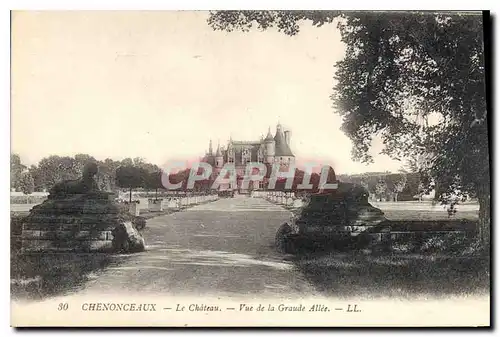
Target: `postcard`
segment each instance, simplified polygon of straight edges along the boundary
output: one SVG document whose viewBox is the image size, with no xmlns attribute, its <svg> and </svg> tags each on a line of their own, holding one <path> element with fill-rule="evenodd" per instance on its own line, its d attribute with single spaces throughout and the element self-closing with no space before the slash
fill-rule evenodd
<svg viewBox="0 0 500 337">
<path fill-rule="evenodd" d="M 490 70 L 489 13 L 483 12 L 272 10 L 252 11 L 11 11 L 11 258 L 11 326 L 16 327 L 118 327 L 490 327 L 490 255 L 491 183 L 490 178 L 488 76 Z"/>
</svg>

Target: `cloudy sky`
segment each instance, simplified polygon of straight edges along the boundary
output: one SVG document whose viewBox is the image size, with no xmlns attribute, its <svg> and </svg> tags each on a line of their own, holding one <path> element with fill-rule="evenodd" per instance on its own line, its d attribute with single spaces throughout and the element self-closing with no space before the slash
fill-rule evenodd
<svg viewBox="0 0 500 337">
<path fill-rule="evenodd" d="M 31 164 L 50 154 L 69 155 L 88 153 L 99 159 L 110 158 L 142 157 L 161 166 L 166 160 L 202 156 L 211 140 L 225 144 L 230 137 L 236 140 L 254 140 L 266 133 L 269 126 L 274 130 L 278 122 L 291 131 L 291 147 L 299 161 L 318 160 L 333 164 L 338 174 L 368 171 L 397 171 L 401 164 L 379 155 L 375 156 L 375 163 L 369 166 L 351 161 L 351 142 L 339 129 L 342 120 L 335 113 L 330 98 L 333 86 L 334 63 L 343 57 L 344 47 L 334 24 L 316 28 L 305 22 L 298 37 L 289 37 L 272 30 L 261 32 L 214 32 L 206 23 L 208 12 L 15 12 L 12 24 L 12 152 L 20 154 L 23 162 Z M 377 142 L 373 150 L 376 154 L 381 148 Z"/>
</svg>

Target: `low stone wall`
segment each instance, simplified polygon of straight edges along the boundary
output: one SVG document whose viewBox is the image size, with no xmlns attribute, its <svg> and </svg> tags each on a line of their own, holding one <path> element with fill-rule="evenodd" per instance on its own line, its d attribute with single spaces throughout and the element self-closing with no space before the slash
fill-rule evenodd
<svg viewBox="0 0 500 337">
<path fill-rule="evenodd" d="M 186 196 L 174 197 L 166 198 L 162 200 L 162 209 L 181 209 L 199 204 L 215 201 L 219 199 L 219 195 L 196 195 L 192 196 Z"/>
<path fill-rule="evenodd" d="M 253 191 L 251 194 L 252 197 L 263 198 L 273 203 L 281 205 L 287 208 L 300 208 L 303 204 L 302 198 L 296 195 L 296 193 L 292 192 L 268 191 Z"/>
<path fill-rule="evenodd" d="M 22 226 L 21 243 L 21 252 L 58 251 L 107 251 L 112 250 L 113 230 L 117 224 L 113 224 L 104 227 L 100 224 L 87 224 L 83 223 L 77 224 L 73 223 L 69 224 L 31 223 L 24 223 Z"/>
<path fill-rule="evenodd" d="M 10 227 L 11 225 L 10 232 L 10 238 L 11 254 L 14 254 L 20 251 L 22 247 L 22 222 L 23 216 L 15 214 L 11 214 Z"/>
</svg>

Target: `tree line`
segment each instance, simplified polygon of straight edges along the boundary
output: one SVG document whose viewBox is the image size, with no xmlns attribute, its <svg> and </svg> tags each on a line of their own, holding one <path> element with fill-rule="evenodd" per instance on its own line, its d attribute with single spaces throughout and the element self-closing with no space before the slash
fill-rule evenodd
<svg viewBox="0 0 500 337">
<path fill-rule="evenodd" d="M 66 156 L 51 155 L 42 159 L 37 163 L 29 166 L 22 163 L 20 156 L 17 154 L 11 154 L 11 189 L 28 194 L 35 192 L 49 191 L 52 186 L 61 181 L 77 179 L 81 177 L 84 165 L 90 161 L 96 162 L 98 166 L 98 173 L 96 177 L 96 181 L 100 189 L 106 191 L 114 191 L 121 188 L 142 188 L 153 190 L 161 188 L 161 182 L 160 169 L 157 165 L 147 162 L 141 158 L 126 158 L 122 160 L 115 160 L 108 158 L 104 160 L 96 160 L 93 156 L 86 154 L 78 154 L 72 157 Z"/>
<path fill-rule="evenodd" d="M 387 172 L 383 173 L 367 173 L 352 175 L 340 175 L 339 178 L 340 181 L 348 182 L 363 186 L 369 193 L 372 198 L 379 201 L 406 201 L 413 200 L 418 196 L 420 196 L 426 193 L 426 191 L 421 181 L 421 175 L 417 172 L 406 172 L 394 173 Z"/>
<path fill-rule="evenodd" d="M 11 154 L 11 181 L 11 190 L 30 194 L 34 192 L 47 192 L 58 182 L 77 179 L 81 177 L 86 163 L 95 162 L 98 166 L 98 172 L 95 178 L 99 189 L 105 191 L 116 191 L 120 189 L 125 189 L 130 192 L 129 202 L 131 201 L 132 189 L 141 189 L 158 192 L 164 190 L 162 179 L 162 170 L 158 165 L 150 163 L 139 157 L 120 160 L 115 160 L 108 158 L 104 160 L 96 160 L 93 156 L 86 154 L 78 154 L 72 157 L 53 155 L 41 159 L 38 163 L 29 166 L 24 164 L 18 154 Z M 190 174 L 190 168 L 169 175 L 169 179 L 172 184 L 181 183 L 181 191 L 198 191 L 207 190 L 213 182 L 209 179 L 196 182 L 192 188 L 188 188 L 188 181 Z"/>
</svg>

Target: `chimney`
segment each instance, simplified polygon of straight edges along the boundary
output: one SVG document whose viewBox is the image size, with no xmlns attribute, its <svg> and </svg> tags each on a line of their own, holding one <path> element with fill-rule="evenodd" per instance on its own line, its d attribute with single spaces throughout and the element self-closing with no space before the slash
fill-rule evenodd
<svg viewBox="0 0 500 337">
<path fill-rule="evenodd" d="M 288 130 L 284 132 L 285 140 L 286 144 L 290 146 L 290 131 Z"/>
</svg>

